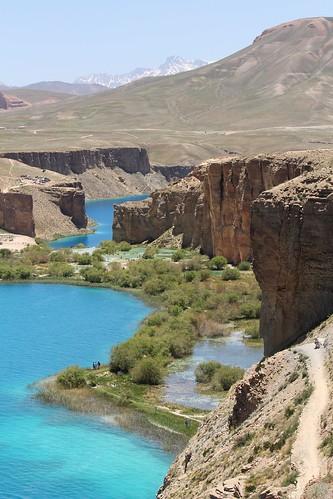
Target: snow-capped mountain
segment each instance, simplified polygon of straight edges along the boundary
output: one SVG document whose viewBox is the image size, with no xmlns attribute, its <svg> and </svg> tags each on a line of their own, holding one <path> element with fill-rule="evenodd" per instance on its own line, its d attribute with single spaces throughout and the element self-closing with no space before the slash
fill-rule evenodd
<svg viewBox="0 0 333 499">
<path fill-rule="evenodd" d="M 92 74 L 80 77 L 74 82 L 77 83 L 98 84 L 110 88 L 115 88 L 129 83 L 136 80 L 147 77 L 165 76 L 195 69 L 208 64 L 208 62 L 199 59 L 195 60 L 187 60 L 178 56 L 172 56 L 167 58 L 165 62 L 157 68 L 138 68 L 128 73 L 117 75 L 106 73 Z"/>
</svg>

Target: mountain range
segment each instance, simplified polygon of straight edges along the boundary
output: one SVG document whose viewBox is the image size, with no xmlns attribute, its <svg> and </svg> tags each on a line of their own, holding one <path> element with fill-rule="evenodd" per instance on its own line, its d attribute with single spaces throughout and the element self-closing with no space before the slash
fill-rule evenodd
<svg viewBox="0 0 333 499">
<path fill-rule="evenodd" d="M 0 149 L 17 148 L 43 149 L 48 142 L 55 148 L 110 146 L 114 145 L 147 147 L 153 162 L 165 164 L 187 164 L 222 155 L 226 149 L 243 153 L 251 153 L 332 147 L 333 111 L 333 18 L 319 17 L 290 21 L 266 30 L 247 47 L 223 59 L 194 70 L 171 75 L 140 79 L 123 86 L 93 95 L 62 99 L 52 104 L 37 107 L 33 106 L 7 113 L 3 124 L 10 131 L 2 133 Z M 19 124 L 25 126 L 16 137 L 10 130 Z"/>
<path fill-rule="evenodd" d="M 157 68 L 137 68 L 132 71 L 123 74 L 95 73 L 79 77 L 75 82 L 80 84 L 93 84 L 102 85 L 109 88 L 115 88 L 132 82 L 142 78 L 151 77 L 172 75 L 201 67 L 209 63 L 208 62 L 200 59 L 192 60 L 188 60 L 178 56 L 170 56 Z"/>
</svg>

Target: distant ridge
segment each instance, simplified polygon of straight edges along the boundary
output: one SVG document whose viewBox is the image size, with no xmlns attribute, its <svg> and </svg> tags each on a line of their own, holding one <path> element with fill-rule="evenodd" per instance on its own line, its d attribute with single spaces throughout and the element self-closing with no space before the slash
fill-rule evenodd
<svg viewBox="0 0 333 499">
<path fill-rule="evenodd" d="M 178 56 L 170 56 L 159 67 L 154 69 L 148 68 L 137 68 L 130 72 L 123 74 L 116 75 L 118 74 L 101 73 L 84 76 L 79 77 L 75 82 L 78 83 L 103 85 L 109 88 L 115 88 L 132 82 L 142 78 L 171 75 L 195 69 L 208 64 L 208 62 L 200 59 L 192 60 L 188 60 Z"/>
<path fill-rule="evenodd" d="M 105 91 L 105 87 L 97 84 L 70 83 L 59 81 L 42 81 L 26 85 L 24 88 L 35 90 L 39 90 L 51 92 L 81 96 L 93 94 L 103 91 Z"/>
</svg>

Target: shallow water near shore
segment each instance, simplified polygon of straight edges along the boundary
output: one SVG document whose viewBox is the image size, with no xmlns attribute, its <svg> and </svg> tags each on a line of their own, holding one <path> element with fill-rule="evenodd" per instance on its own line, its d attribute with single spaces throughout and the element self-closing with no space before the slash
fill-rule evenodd
<svg viewBox="0 0 333 499">
<path fill-rule="evenodd" d="M 32 498 L 87 498 L 116 499 L 153 498 L 173 458 L 172 454 L 164 451 L 156 441 L 125 431 L 115 426 L 105 425 L 101 419 L 79 415 L 61 408 L 45 406 L 33 398 L 29 385 L 37 380 L 53 374 L 70 364 L 88 365 L 97 360 L 107 362 L 110 346 L 124 340 L 133 334 L 138 324 L 150 311 L 149 307 L 132 296 L 110 290 L 61 285 L 39 284 L 5 284 L 0 286 L 0 301 L 1 319 L 0 336 L 2 359 L 0 386 L 0 497 L 5 499 Z"/>
<path fill-rule="evenodd" d="M 213 395 L 206 395 L 197 391 L 197 385 L 195 379 L 195 368 L 202 362 L 210 360 L 218 361 L 223 364 L 236 366 L 246 369 L 258 362 L 263 356 L 263 348 L 246 345 L 243 340 L 243 333 L 239 331 L 232 333 L 227 337 L 202 340 L 196 344 L 191 357 L 175 364 L 174 372 L 171 372 L 166 379 L 165 384 L 164 399 L 168 402 L 179 404 L 184 406 L 207 410 L 211 410 L 217 407 L 221 399 Z"/>
<path fill-rule="evenodd" d="M 145 199 L 149 196 L 144 194 L 143 195 L 129 196 L 120 198 L 88 200 L 86 202 L 86 212 L 88 217 L 96 222 L 93 233 L 67 237 L 58 239 L 50 243 L 51 248 L 56 249 L 72 247 L 78 244 L 85 244 L 86 247 L 96 247 L 104 240 L 108 240 L 112 239 L 112 228 L 114 209 L 114 205 L 130 201 L 137 201 Z"/>
</svg>

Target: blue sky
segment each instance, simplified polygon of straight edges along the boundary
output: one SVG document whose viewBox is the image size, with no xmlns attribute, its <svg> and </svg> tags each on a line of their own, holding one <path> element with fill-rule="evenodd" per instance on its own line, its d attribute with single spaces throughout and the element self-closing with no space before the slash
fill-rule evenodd
<svg viewBox="0 0 333 499">
<path fill-rule="evenodd" d="M 12 0 L 1 4 L 1 61 L 0 82 L 20 85 L 41 80 L 58 80 L 72 81 L 75 77 L 92 72 L 106 72 L 119 73 L 128 71 L 138 66 L 143 67 L 158 66 L 168 55 L 179 55 L 188 58 L 201 58 L 207 60 L 217 60 L 246 46 L 264 29 L 288 20 L 304 17 L 323 16 L 333 16 L 332 0 L 282 0 L 274 2 L 267 0 L 117 0 L 19 0 Z"/>
</svg>

